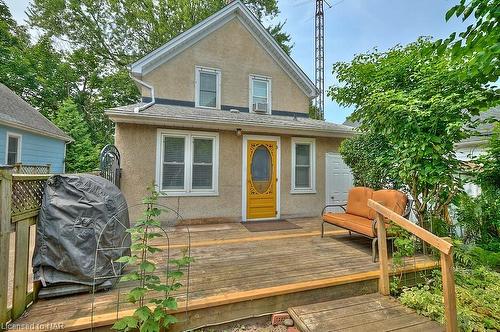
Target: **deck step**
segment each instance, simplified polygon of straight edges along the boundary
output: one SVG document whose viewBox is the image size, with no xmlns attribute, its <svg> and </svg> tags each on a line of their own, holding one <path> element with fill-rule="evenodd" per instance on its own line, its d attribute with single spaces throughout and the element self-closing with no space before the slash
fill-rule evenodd
<svg viewBox="0 0 500 332">
<path fill-rule="evenodd" d="M 403 306 L 394 298 L 376 293 L 353 297 L 289 308 L 288 311 L 296 326 L 303 332 L 312 332 L 319 331 L 323 332 L 334 331 L 339 331 L 362 332 L 370 331 L 374 332 L 379 331 L 444 331 L 444 327 L 438 323 L 416 313 L 415 311 Z"/>
</svg>

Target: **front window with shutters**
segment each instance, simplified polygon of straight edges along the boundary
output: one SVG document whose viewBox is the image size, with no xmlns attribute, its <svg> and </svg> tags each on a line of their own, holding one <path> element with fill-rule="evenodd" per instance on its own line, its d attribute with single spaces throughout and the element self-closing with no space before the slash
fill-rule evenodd
<svg viewBox="0 0 500 332">
<path fill-rule="evenodd" d="M 161 191 L 168 195 L 186 196 L 217 195 L 218 149 L 218 133 L 191 132 L 172 130 L 159 130 L 158 137 L 158 144 L 159 152 L 157 166 L 157 182 Z"/>
<path fill-rule="evenodd" d="M 220 109 L 220 80 L 221 74 L 220 70 L 216 69 L 209 68 L 203 67 L 196 67 L 195 70 L 196 74 L 195 81 L 195 107 L 209 108 Z"/>
<path fill-rule="evenodd" d="M 6 165 L 13 165 L 20 162 L 21 160 L 20 156 L 21 154 L 21 135 L 11 133 L 7 133 L 6 159 Z"/>
<path fill-rule="evenodd" d="M 292 138 L 292 177 L 291 181 L 292 185 L 291 193 L 315 193 L 315 160 L 316 156 L 315 145 L 315 140 L 307 138 Z"/>
</svg>

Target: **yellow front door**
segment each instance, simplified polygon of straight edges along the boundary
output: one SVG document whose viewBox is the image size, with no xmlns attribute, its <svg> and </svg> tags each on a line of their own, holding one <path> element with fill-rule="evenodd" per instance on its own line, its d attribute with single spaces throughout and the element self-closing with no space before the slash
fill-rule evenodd
<svg viewBox="0 0 500 332">
<path fill-rule="evenodd" d="M 276 164 L 277 156 L 277 142 L 273 141 L 249 140 L 247 145 L 247 219 L 273 218 L 277 216 L 276 201 L 276 196 L 277 168 Z"/>
</svg>

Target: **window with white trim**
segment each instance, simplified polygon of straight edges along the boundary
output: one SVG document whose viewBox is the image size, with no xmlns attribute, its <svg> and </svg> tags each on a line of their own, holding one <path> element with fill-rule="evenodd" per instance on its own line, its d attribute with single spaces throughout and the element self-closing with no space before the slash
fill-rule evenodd
<svg viewBox="0 0 500 332">
<path fill-rule="evenodd" d="M 201 67 L 196 67 L 195 70 L 196 74 L 195 83 L 195 106 L 198 107 L 211 108 L 220 109 L 221 99 L 220 94 L 221 74 L 220 70 L 216 69 Z"/>
<path fill-rule="evenodd" d="M 9 165 L 13 165 L 20 162 L 21 160 L 21 140 L 22 136 L 18 134 L 8 133 L 7 134 L 6 159 L 6 164 Z"/>
<path fill-rule="evenodd" d="M 195 196 L 202 195 L 217 195 L 218 189 L 218 133 L 192 132 L 172 130 L 160 130 L 158 136 L 158 143 L 159 153 L 157 163 L 157 181 L 160 191 L 168 195 L 186 196 L 189 195 Z"/>
<path fill-rule="evenodd" d="M 292 138 L 292 182 L 292 193 L 314 193 L 316 189 L 315 185 L 316 181 L 315 177 L 316 175 L 316 158 L 315 139 L 309 138 Z"/>
<path fill-rule="evenodd" d="M 250 89 L 249 106 L 251 112 L 260 113 L 264 113 L 271 114 L 272 105 L 271 104 L 271 78 L 263 76 L 250 75 L 249 85 Z"/>
</svg>

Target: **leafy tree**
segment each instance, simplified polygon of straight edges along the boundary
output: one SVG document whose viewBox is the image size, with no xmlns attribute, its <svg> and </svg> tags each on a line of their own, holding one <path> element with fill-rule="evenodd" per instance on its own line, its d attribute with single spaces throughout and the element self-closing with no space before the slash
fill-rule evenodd
<svg viewBox="0 0 500 332">
<path fill-rule="evenodd" d="M 32 25 L 67 42 L 74 48 L 80 48 L 99 57 L 101 61 L 112 64 L 114 68 L 123 68 L 140 57 L 152 51 L 182 32 L 188 29 L 225 6 L 226 0 L 204 0 L 200 1 L 182 0 L 171 1 L 167 0 L 156 1 L 152 0 L 141 1 L 129 0 L 95 0 L 91 1 L 69 0 L 62 1 L 44 0 L 34 0 L 28 9 L 28 16 Z M 276 0 L 248 0 L 244 2 L 261 22 L 268 21 L 276 17 L 279 12 Z M 290 37 L 283 32 L 283 23 L 267 28 L 282 46 L 285 51 L 290 51 Z"/>
<path fill-rule="evenodd" d="M 390 177 L 389 166 L 386 159 L 382 157 L 387 154 L 390 148 L 387 141 L 383 135 L 371 133 L 362 133 L 351 138 L 342 141 L 340 148 L 340 152 L 345 163 L 350 167 L 354 177 L 355 186 L 362 186 L 369 187 L 376 190 L 386 188 L 391 188 L 398 189 L 400 186 L 397 180 Z"/>
<path fill-rule="evenodd" d="M 500 69 L 499 57 L 500 53 L 500 27 L 498 24 L 500 17 L 500 5 L 498 0 L 459 0 L 459 3 L 451 8 L 446 14 L 445 18 L 448 20 L 454 15 L 457 17 L 461 17 L 463 21 L 473 16 L 476 20 L 466 28 L 466 30 L 458 34 L 454 32 L 445 40 L 437 40 L 434 46 L 440 54 L 450 47 L 453 57 L 461 61 L 465 58 L 467 61 L 468 70 L 465 74 L 475 76 L 484 83 L 491 82 L 495 82 L 498 80 Z"/>
<path fill-rule="evenodd" d="M 66 100 L 61 106 L 52 120 L 56 125 L 75 140 L 67 146 L 66 155 L 66 172 L 86 172 L 94 170 L 98 167 L 99 145 L 97 145 L 92 141 L 90 133 L 83 117 L 78 110 L 77 105 L 70 100 Z"/>
<path fill-rule="evenodd" d="M 358 55 L 349 63 L 341 62 L 334 64 L 333 70 L 341 85 L 329 87 L 328 94 L 342 106 L 356 106 L 352 116 L 352 120 L 361 122 L 361 130 L 374 134 L 382 135 L 387 141 L 390 148 L 387 153 L 380 156 L 388 166 L 389 177 L 400 179 L 406 185 L 414 200 L 414 209 L 420 224 L 426 227 L 425 221 L 440 219 L 446 216 L 447 206 L 462 187 L 461 181 L 458 175 L 462 170 L 463 165 L 455 156 L 454 145 L 472 134 L 477 122 L 474 117 L 498 100 L 495 88 L 483 84 L 474 77 L 462 75 L 466 68 L 461 62 L 451 60 L 446 54 L 439 56 L 423 51 L 433 46 L 429 40 L 421 39 L 406 46 L 397 46 L 385 52 L 374 51 L 370 53 Z"/>
</svg>

